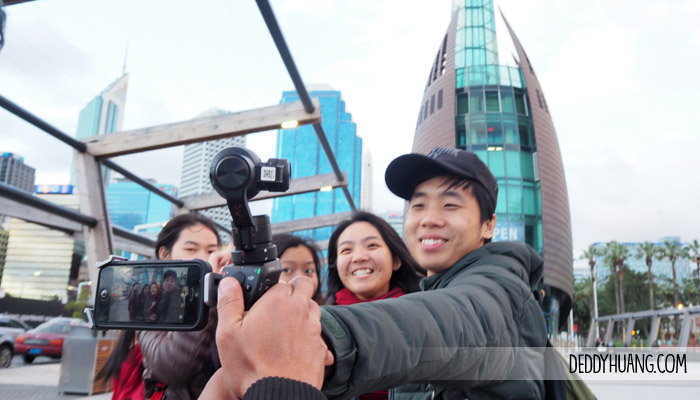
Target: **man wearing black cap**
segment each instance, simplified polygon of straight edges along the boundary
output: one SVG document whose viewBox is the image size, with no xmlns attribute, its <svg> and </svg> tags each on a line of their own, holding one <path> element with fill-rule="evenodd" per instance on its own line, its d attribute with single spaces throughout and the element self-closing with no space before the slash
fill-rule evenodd
<svg viewBox="0 0 700 400">
<path fill-rule="evenodd" d="M 495 210 L 498 192 L 496 179 L 474 153 L 438 147 L 427 155 L 411 154 L 396 158 L 386 170 L 386 183 L 393 193 L 409 201 L 404 230 L 406 243 L 413 256 L 429 273 L 421 283 L 422 291 L 397 298 L 346 306 L 322 306 L 321 323 L 324 337 L 335 361 L 326 373 L 322 392 L 329 398 L 347 398 L 376 390 L 394 388 L 390 399 L 545 399 L 544 370 L 544 350 L 547 344 L 545 325 L 541 310 L 532 293 L 542 278 L 543 261 L 533 249 L 520 242 L 491 242 L 496 222 Z M 280 376 L 307 382 L 312 381 L 296 374 L 320 371 L 320 358 L 314 362 L 297 359 L 295 373 L 285 373 Z M 256 365 L 258 356 L 239 343 L 235 360 L 246 360 L 248 365 Z M 265 378 L 252 387 L 267 387 L 273 384 L 291 385 L 284 393 L 293 393 L 291 386 L 302 383 L 287 379 L 281 383 Z M 280 308 L 293 306 L 285 302 L 276 306 L 277 313 L 287 314 Z M 272 326 L 264 330 L 270 335 L 276 329 Z M 289 395 L 280 398 L 304 398 Z"/>
<path fill-rule="evenodd" d="M 324 307 L 322 315 L 323 332 L 335 357 L 334 368 L 324 382 L 323 391 L 330 398 L 345 398 L 359 393 L 411 384 L 394 390 L 395 399 L 476 399 L 509 398 L 536 399 L 545 397 L 543 352 L 547 341 L 544 317 L 532 293 L 542 277 L 543 261 L 533 249 L 520 242 L 491 242 L 496 223 L 495 210 L 498 192 L 496 180 L 486 166 L 474 153 L 446 148 L 435 148 L 428 155 L 410 154 L 399 157 L 388 166 L 385 177 L 387 185 L 394 194 L 409 201 L 404 230 L 406 244 L 418 263 L 428 271 L 428 277 L 421 282 L 422 291 L 389 301 L 380 301 L 347 307 Z"/>
</svg>

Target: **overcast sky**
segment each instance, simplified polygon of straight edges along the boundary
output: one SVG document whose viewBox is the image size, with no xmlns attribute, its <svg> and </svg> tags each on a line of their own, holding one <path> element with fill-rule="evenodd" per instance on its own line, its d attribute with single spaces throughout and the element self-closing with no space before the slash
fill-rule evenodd
<svg viewBox="0 0 700 400">
<path fill-rule="evenodd" d="M 624 0 L 592 2 L 588 0 L 501 0 L 500 7 L 518 35 L 540 79 L 558 135 L 565 166 L 571 210 L 575 257 L 589 244 L 598 241 L 645 241 L 671 235 L 687 240 L 700 238 L 700 117 L 700 64 L 700 0 Z M 0 54 L 0 93 L 69 134 L 75 134 L 80 109 L 121 74 L 126 53 L 126 70 L 130 75 L 123 129 L 133 129 L 189 119 L 212 106 L 235 112 L 279 103 L 282 91 L 293 87 L 253 0 L 40 0 L 7 7 L 6 46 Z M 410 150 L 424 83 L 450 19 L 451 1 L 349 0 L 270 0 L 304 82 L 329 84 L 340 91 L 374 160 L 374 211 L 401 210 L 403 203 L 384 187 L 383 172 L 390 160 Z M 0 108 L 0 151 L 18 152 L 37 172 L 37 183 L 68 183 L 72 154 L 70 148 Z M 119 158 L 118 163 L 140 176 L 179 186 L 182 148 L 177 148 Z M 275 132 L 249 135 L 249 146 L 263 158 L 274 157 Z"/>
</svg>

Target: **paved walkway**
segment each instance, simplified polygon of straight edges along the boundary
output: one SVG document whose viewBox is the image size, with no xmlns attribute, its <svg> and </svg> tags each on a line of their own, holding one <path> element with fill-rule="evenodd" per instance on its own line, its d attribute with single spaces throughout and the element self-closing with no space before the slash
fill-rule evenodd
<svg viewBox="0 0 700 400">
<path fill-rule="evenodd" d="M 61 363 L 48 363 L 44 364 L 19 366 L 12 368 L 4 369 L 0 369 L 0 397 L 3 400 L 24 400 L 28 399 L 49 400 L 95 399 L 98 400 L 107 400 L 111 399 L 111 393 L 101 394 L 90 396 L 71 394 L 60 394 L 58 391 Z"/>
</svg>

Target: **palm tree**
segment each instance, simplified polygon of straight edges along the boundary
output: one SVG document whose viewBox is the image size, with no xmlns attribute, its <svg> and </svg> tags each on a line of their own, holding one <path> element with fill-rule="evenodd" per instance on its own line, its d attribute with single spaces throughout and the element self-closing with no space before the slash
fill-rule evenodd
<svg viewBox="0 0 700 400">
<path fill-rule="evenodd" d="M 603 251 L 596 245 L 590 245 L 583 253 L 580 258 L 583 259 L 587 259 L 590 267 L 591 281 L 591 288 L 589 296 L 589 307 L 591 319 L 591 324 L 589 332 L 588 342 L 589 342 L 588 346 L 592 346 L 593 342 L 596 339 L 592 336 L 597 335 L 597 323 L 595 314 L 597 310 L 596 287 L 595 267 L 596 263 L 596 257 L 603 255 Z"/>
<path fill-rule="evenodd" d="M 628 247 L 615 241 L 611 241 L 605 245 L 605 259 L 607 264 L 610 265 L 614 277 L 616 305 L 616 312 L 619 314 L 625 312 L 624 295 L 624 262 L 630 256 L 630 251 Z"/>
<path fill-rule="evenodd" d="M 700 289 L 700 243 L 696 238 L 692 243 L 687 244 L 686 248 L 691 259 L 696 263 L 697 267 L 697 277 L 698 279 L 697 284 Z"/>
<path fill-rule="evenodd" d="M 652 268 L 653 258 L 658 252 L 659 248 L 656 244 L 646 241 L 637 245 L 637 249 L 636 258 L 638 259 L 645 258 L 646 263 L 648 270 L 649 294 L 649 299 L 650 309 L 654 310 L 655 306 L 653 280 Z"/>
<path fill-rule="evenodd" d="M 679 299 L 679 293 L 676 272 L 675 268 L 677 260 L 683 256 L 679 242 L 676 240 L 672 241 L 665 241 L 663 245 L 659 250 L 657 258 L 658 260 L 669 259 L 672 269 L 673 291 L 673 298 L 674 302 L 673 306 L 676 307 L 680 304 Z"/>
</svg>

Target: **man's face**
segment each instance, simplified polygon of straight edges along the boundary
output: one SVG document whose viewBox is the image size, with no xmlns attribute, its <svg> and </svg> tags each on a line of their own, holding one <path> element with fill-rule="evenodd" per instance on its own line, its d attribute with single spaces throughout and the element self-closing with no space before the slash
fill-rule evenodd
<svg viewBox="0 0 700 400">
<path fill-rule="evenodd" d="M 484 240 L 492 237 L 496 221 L 495 216 L 481 225 L 479 206 L 470 189 L 465 190 L 460 186 L 449 188 L 445 177 L 436 177 L 418 185 L 414 191 L 405 220 L 405 234 L 407 245 L 411 253 L 420 265 L 428 270 L 428 276 L 433 275 L 450 267 L 467 254 L 484 245 Z"/>
</svg>

